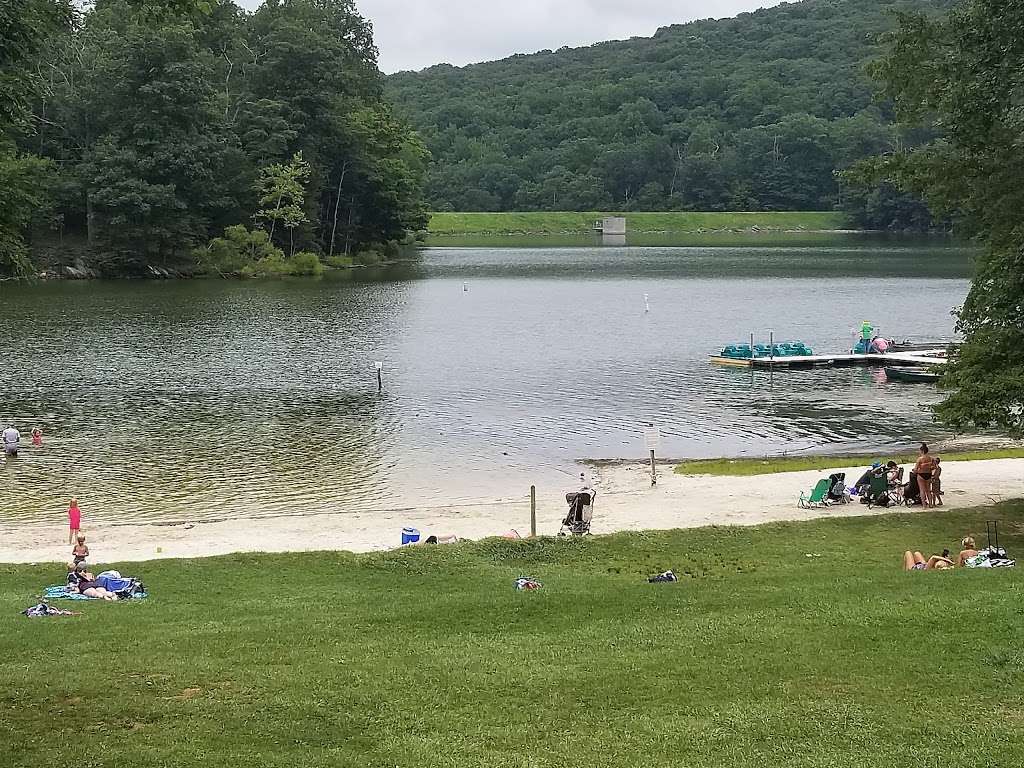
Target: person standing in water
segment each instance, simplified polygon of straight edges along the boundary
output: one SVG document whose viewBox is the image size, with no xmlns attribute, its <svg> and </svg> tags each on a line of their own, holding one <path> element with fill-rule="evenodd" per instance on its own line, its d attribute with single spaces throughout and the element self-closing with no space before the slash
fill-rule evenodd
<svg viewBox="0 0 1024 768">
<path fill-rule="evenodd" d="M 20 438 L 20 433 L 13 424 L 7 427 L 2 433 L 2 438 L 4 453 L 8 456 L 17 456 L 19 448 Z"/>
<path fill-rule="evenodd" d="M 40 447 L 42 446 L 43 442 L 42 438 L 43 434 L 41 428 L 35 427 L 31 433 L 33 446 Z"/>
<path fill-rule="evenodd" d="M 70 532 L 69 537 L 69 544 L 74 544 L 80 533 L 81 525 L 81 511 L 78 505 L 77 497 L 72 497 L 68 511 Z"/>
</svg>

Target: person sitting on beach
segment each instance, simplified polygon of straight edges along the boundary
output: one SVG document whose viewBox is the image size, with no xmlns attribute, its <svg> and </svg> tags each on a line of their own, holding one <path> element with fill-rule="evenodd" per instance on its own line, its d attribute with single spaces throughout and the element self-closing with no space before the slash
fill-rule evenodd
<svg viewBox="0 0 1024 768">
<path fill-rule="evenodd" d="M 99 584 L 94 575 L 86 570 L 84 562 L 76 564 L 68 564 L 74 567 L 68 574 L 67 582 L 69 591 L 78 593 L 87 597 L 114 601 L 118 599 L 116 594 L 107 590 Z"/>
<path fill-rule="evenodd" d="M 85 542 L 85 537 L 83 534 L 79 533 L 75 544 L 72 551 L 75 566 L 82 563 L 89 557 L 89 549 Z"/>
<path fill-rule="evenodd" d="M 889 482 L 890 487 L 895 487 L 903 484 L 903 480 L 904 470 L 895 461 L 891 460 L 886 465 L 886 472 Z"/>
<path fill-rule="evenodd" d="M 942 496 L 941 471 L 941 458 L 936 456 L 934 459 L 934 469 L 932 473 L 931 490 L 933 501 L 933 506 L 943 506 Z"/>
<path fill-rule="evenodd" d="M 948 555 L 948 551 L 942 555 L 934 555 L 930 558 L 926 560 L 920 551 L 913 552 L 907 550 L 904 555 L 904 571 L 931 570 L 939 570 L 951 568 L 955 565 Z"/>
<path fill-rule="evenodd" d="M 857 481 L 854 486 L 857 493 L 863 496 L 869 488 L 873 477 L 879 476 L 885 472 L 885 468 L 879 463 L 874 463 Z"/>
<path fill-rule="evenodd" d="M 969 535 L 963 538 L 961 542 L 962 550 L 959 554 L 957 562 L 957 566 L 964 567 L 968 559 L 977 556 L 979 553 L 975 539 Z"/>
</svg>

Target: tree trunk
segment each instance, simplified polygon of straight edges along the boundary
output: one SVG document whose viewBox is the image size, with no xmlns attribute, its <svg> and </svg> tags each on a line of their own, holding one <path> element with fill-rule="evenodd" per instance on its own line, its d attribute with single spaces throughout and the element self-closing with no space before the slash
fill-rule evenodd
<svg viewBox="0 0 1024 768">
<path fill-rule="evenodd" d="M 86 205 L 87 215 L 86 219 L 87 227 L 87 244 L 91 247 L 95 244 L 95 213 L 92 198 L 88 190 L 86 190 Z"/>
<path fill-rule="evenodd" d="M 339 209 L 342 187 L 347 172 L 348 164 L 347 160 L 343 165 L 341 174 L 339 178 L 334 209 L 332 231 L 330 242 L 329 256 L 333 256 L 334 252 Z"/>
<path fill-rule="evenodd" d="M 355 200 L 353 197 L 350 201 L 348 223 L 346 231 L 345 252 L 346 257 L 350 254 L 352 228 L 354 213 L 354 206 Z"/>
<path fill-rule="evenodd" d="M 276 226 L 276 222 L 277 220 L 276 215 L 272 220 L 272 224 L 270 234 L 270 240 L 272 244 Z M 279 212 L 283 198 L 283 193 L 279 194 L 279 195 L 275 209 L 275 215 Z"/>
</svg>

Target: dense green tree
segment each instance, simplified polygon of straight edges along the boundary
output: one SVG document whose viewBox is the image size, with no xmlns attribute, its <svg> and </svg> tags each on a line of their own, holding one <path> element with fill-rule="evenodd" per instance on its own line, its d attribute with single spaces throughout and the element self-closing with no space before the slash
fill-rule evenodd
<svg viewBox="0 0 1024 768">
<path fill-rule="evenodd" d="M 24 276 L 32 270 L 25 237 L 38 212 L 48 204 L 47 190 L 52 181 L 52 165 L 17 150 L 16 139 L 31 133 L 30 104 L 40 84 L 34 59 L 38 56 L 50 34 L 69 24 L 74 16 L 69 0 L 5 0 L 0 6 L 0 276 Z"/>
<path fill-rule="evenodd" d="M 290 162 L 274 164 L 260 170 L 256 182 L 261 207 L 256 214 L 256 220 L 265 224 L 269 223 L 269 236 L 272 242 L 278 226 L 288 231 L 290 249 L 289 254 L 294 254 L 294 230 L 307 221 L 304 209 L 307 183 L 311 170 L 309 163 L 304 160 L 301 152 L 297 152 Z"/>
<path fill-rule="evenodd" d="M 940 11 L 954 0 L 805 0 L 727 19 L 667 27 L 651 37 L 523 56 L 456 69 L 447 65 L 388 77 L 387 89 L 398 110 L 409 117 L 433 155 L 427 183 L 429 203 L 437 209 L 539 209 L 611 207 L 623 209 L 829 209 L 867 198 L 872 190 L 842 199 L 836 171 L 892 147 L 895 135 L 887 112 L 872 103 L 872 84 L 864 72 L 864 64 L 881 52 L 874 41 L 893 24 L 891 11 L 925 5 Z M 569 194 L 573 176 L 586 180 L 587 194 Z M 483 171 L 498 164 L 509 170 L 504 176 Z"/>
<path fill-rule="evenodd" d="M 211 238 L 233 225 L 251 223 L 260 211 L 292 255 L 297 249 L 328 255 L 398 239 L 426 224 L 421 188 L 428 158 L 423 145 L 384 103 L 370 27 L 349 0 L 270 0 L 252 14 L 228 0 L 96 0 L 77 25 L 50 40 L 34 64 L 41 74 L 35 108 L 38 136 L 22 137 L 23 146 L 53 160 L 61 175 L 53 182 L 58 217 L 73 238 L 80 233 L 87 246 L 77 252 L 111 274 L 144 273 L 150 265 L 191 268 Z M 298 153 L 308 165 L 302 181 L 303 193 L 267 210 L 256 184 L 260 168 L 285 168 Z"/>
<path fill-rule="evenodd" d="M 905 188 L 923 195 L 933 209 L 955 217 L 961 229 L 985 243 L 971 290 L 957 322 L 966 342 L 955 354 L 944 380 L 951 394 L 938 409 L 938 415 L 956 429 L 998 427 L 1018 438 L 1024 435 L 1024 226 L 1020 221 L 1024 203 L 1024 112 L 1021 97 L 1024 92 L 1024 4 L 1009 0 L 968 0 L 939 20 L 919 14 L 903 14 L 888 53 L 875 70 L 901 121 L 909 126 L 923 125 L 942 136 L 919 147 L 884 158 L 877 171 Z"/>
</svg>

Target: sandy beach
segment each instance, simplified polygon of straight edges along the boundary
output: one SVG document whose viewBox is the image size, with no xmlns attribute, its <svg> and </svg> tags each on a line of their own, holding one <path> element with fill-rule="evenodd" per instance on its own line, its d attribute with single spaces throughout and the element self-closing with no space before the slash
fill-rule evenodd
<svg viewBox="0 0 1024 768">
<path fill-rule="evenodd" d="M 354 551 L 363 552 L 392 548 L 400 544 L 400 530 L 412 525 L 427 535 L 455 534 L 461 538 L 479 539 L 515 530 L 527 536 L 530 529 L 529 499 L 523 498 L 460 506 L 397 510 L 383 513 L 292 516 L 256 520 L 240 519 L 171 525 L 107 525 L 86 531 L 95 565 L 168 558 L 194 558 L 242 552 Z M 659 467 L 659 486 L 650 488 L 649 468 L 636 463 L 597 467 L 589 474 L 598 494 L 593 527 L 594 534 L 639 530 L 658 530 L 716 525 L 757 525 L 765 522 L 890 513 L 887 509 L 870 510 L 858 503 L 804 511 L 796 503 L 801 490 L 808 491 L 823 474 L 815 471 L 745 477 L 681 476 L 672 474 L 670 465 Z M 951 508 L 985 505 L 1024 496 L 1024 458 L 944 463 L 945 506 Z M 0 563 L 56 562 L 68 560 L 67 530 L 61 525 L 0 525 Z M 565 489 L 538 490 L 538 534 L 555 535 L 566 512 Z M 840 468 L 851 482 L 863 472 L 863 466 Z M 919 508 L 907 513 L 928 514 Z"/>
</svg>

